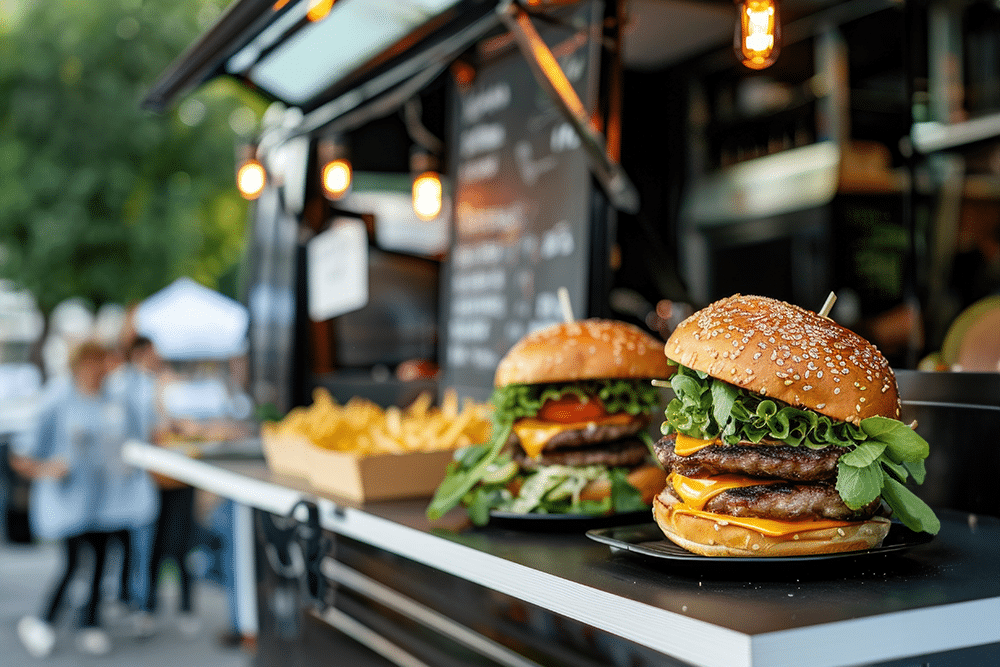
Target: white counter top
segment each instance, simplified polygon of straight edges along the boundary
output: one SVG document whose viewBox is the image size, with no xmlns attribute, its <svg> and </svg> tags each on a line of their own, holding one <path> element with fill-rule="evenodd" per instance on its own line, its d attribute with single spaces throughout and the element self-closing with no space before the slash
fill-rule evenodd
<svg viewBox="0 0 1000 667">
<path fill-rule="evenodd" d="M 132 463 L 264 511 L 289 516 L 301 500 L 318 505 L 323 528 L 413 560 L 593 626 L 688 663 L 710 667 L 789 667 L 802 665 L 804 654 L 814 667 L 859 665 L 1000 642 L 1000 519 L 944 512 L 942 534 L 900 557 L 879 560 L 864 570 L 816 572 L 831 566 L 822 561 L 809 570 L 789 570 L 785 577 L 746 568 L 736 573 L 715 567 L 704 570 L 672 569 L 619 555 L 579 534 L 468 528 L 458 511 L 431 525 L 423 516 L 424 500 L 357 505 L 313 491 L 305 481 L 271 474 L 262 461 L 194 460 L 180 453 L 131 442 L 125 456 Z"/>
</svg>

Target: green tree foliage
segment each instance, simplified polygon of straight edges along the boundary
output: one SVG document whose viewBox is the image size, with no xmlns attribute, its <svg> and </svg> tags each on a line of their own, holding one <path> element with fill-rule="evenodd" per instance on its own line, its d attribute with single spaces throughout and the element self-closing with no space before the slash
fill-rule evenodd
<svg viewBox="0 0 1000 667">
<path fill-rule="evenodd" d="M 107 302 L 125 303 L 144 298 L 182 274 L 211 285 L 240 258 L 247 209 L 233 187 L 235 124 L 241 118 L 251 129 L 263 103 L 226 81 L 207 84 L 165 114 L 140 109 L 142 96 L 173 59 L 197 38 L 218 14 L 216 0 L 201 3 L 170 0 L 25 0 L 0 11 L 0 275 L 33 292 L 44 314 L 66 297 L 81 296 L 98 305 Z"/>
</svg>

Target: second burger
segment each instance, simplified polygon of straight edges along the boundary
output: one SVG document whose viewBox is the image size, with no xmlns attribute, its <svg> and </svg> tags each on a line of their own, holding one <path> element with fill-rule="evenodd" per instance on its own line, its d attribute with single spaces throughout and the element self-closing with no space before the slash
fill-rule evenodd
<svg viewBox="0 0 1000 667">
<path fill-rule="evenodd" d="M 461 502 L 475 524 L 487 524 L 491 511 L 498 510 L 516 514 L 543 513 L 596 515 L 648 509 L 653 497 L 664 487 L 664 472 L 651 460 L 648 427 L 652 413 L 660 407 L 660 393 L 649 380 L 667 377 L 672 370 L 662 352 L 662 343 L 631 324 L 610 320 L 592 319 L 553 325 L 526 335 L 499 362 L 495 376 L 493 434 L 490 442 L 460 450 L 426 511 L 429 518 L 436 519 Z"/>
</svg>

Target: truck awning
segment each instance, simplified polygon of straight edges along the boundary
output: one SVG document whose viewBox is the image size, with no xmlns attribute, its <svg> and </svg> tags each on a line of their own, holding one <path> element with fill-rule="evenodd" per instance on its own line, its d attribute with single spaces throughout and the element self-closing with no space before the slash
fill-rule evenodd
<svg viewBox="0 0 1000 667">
<path fill-rule="evenodd" d="M 314 0 L 234 0 L 218 21 L 169 66 L 142 100 L 145 108 L 162 111 L 203 83 L 218 76 L 230 76 L 274 99 L 309 112 L 350 92 L 359 104 L 379 95 L 425 70 L 444 69 L 453 57 L 499 25 L 497 8 L 504 0 L 373 0 L 327 3 L 328 13 L 319 17 L 315 13 L 325 2 Z"/>
</svg>

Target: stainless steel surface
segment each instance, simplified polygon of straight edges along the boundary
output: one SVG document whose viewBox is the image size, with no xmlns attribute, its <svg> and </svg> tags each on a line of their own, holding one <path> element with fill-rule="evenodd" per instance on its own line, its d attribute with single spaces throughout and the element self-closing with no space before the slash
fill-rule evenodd
<svg viewBox="0 0 1000 667">
<path fill-rule="evenodd" d="M 321 561 L 321 570 L 324 576 L 335 582 L 385 606 L 430 629 L 440 633 L 488 658 L 508 667 L 539 667 L 538 663 L 520 656 L 501 644 L 450 619 L 442 614 L 403 595 L 329 556 Z"/>
</svg>

